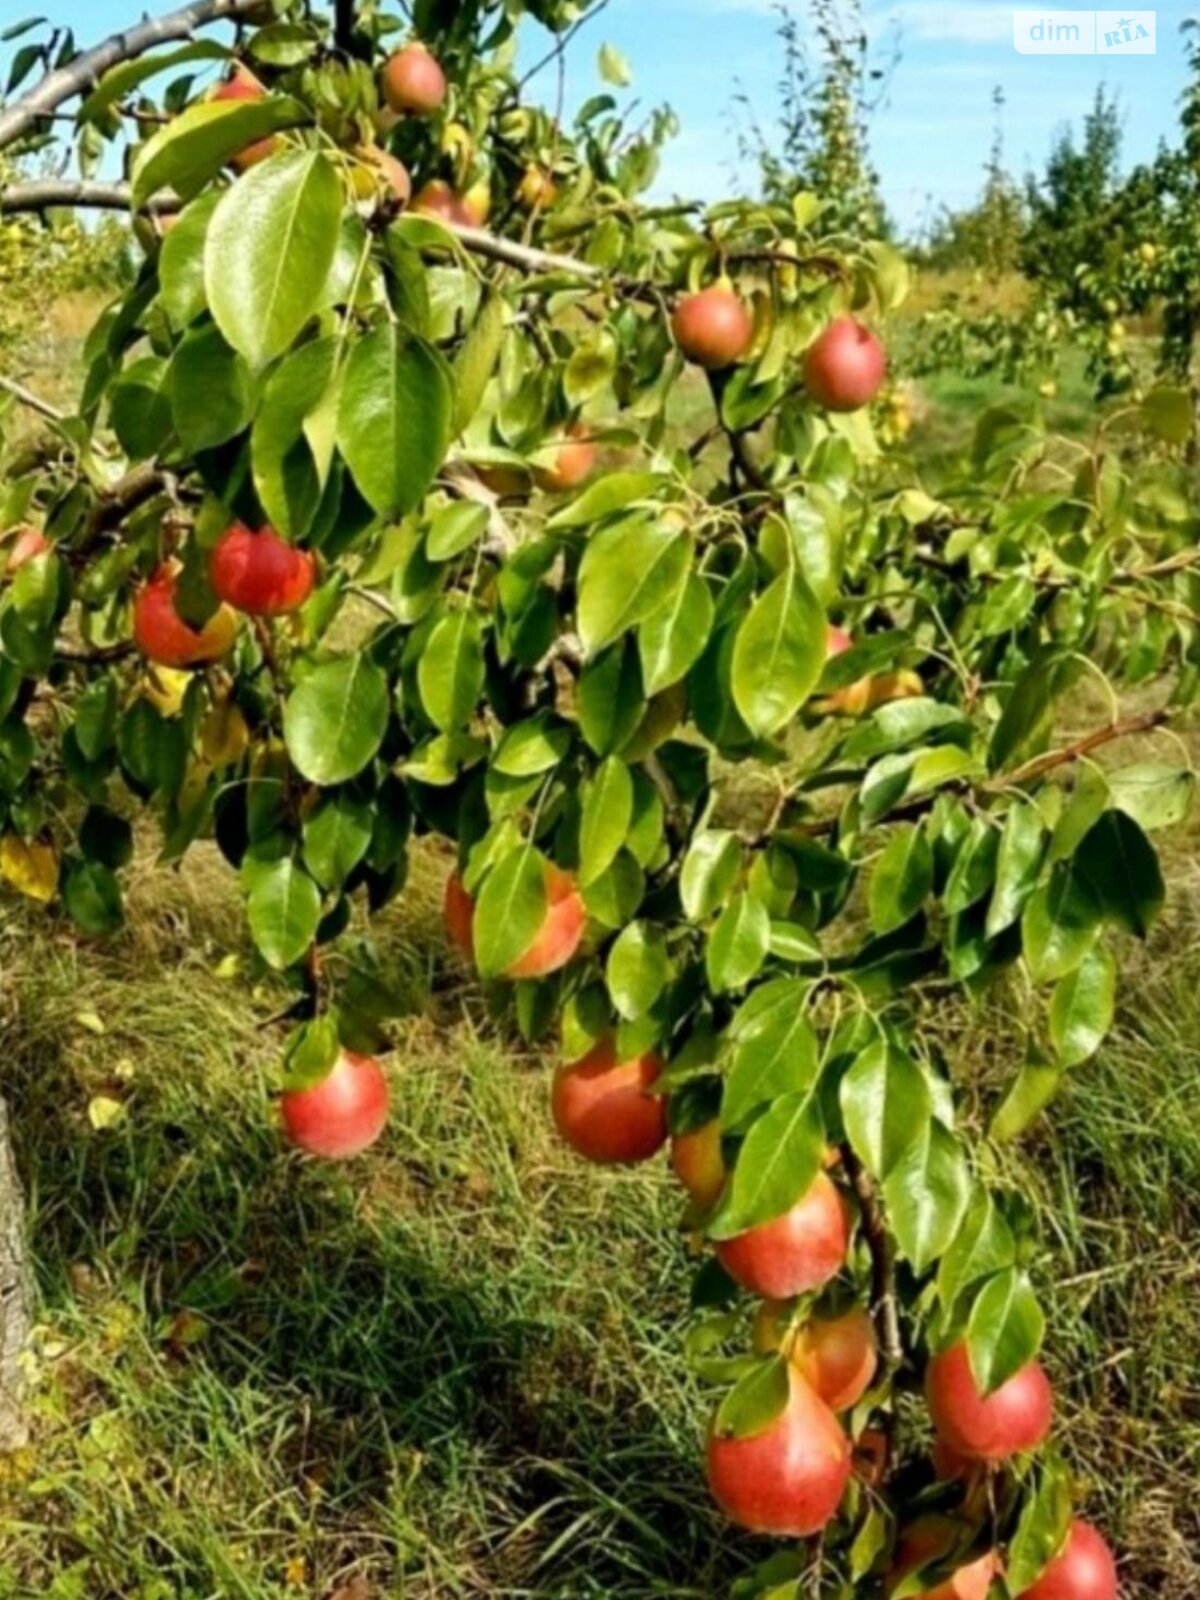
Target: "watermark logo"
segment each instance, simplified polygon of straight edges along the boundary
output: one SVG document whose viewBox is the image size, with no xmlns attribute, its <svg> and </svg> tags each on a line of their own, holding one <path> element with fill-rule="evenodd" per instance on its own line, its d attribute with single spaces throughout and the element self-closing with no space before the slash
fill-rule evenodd
<svg viewBox="0 0 1200 1600">
<path fill-rule="evenodd" d="M 1014 12 L 1013 36 L 1015 49 L 1021 54 L 1081 55 L 1153 55 L 1156 51 L 1156 13 L 1151 11 L 1019 10 Z"/>
</svg>

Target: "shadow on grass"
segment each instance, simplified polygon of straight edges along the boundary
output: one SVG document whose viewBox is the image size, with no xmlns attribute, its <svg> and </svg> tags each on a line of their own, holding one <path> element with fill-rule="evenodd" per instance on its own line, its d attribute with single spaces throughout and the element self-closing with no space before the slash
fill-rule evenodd
<svg viewBox="0 0 1200 1600">
<path fill-rule="evenodd" d="M 396 1108 L 384 1151 L 338 1169 L 316 1166 L 280 1149 L 255 1068 L 238 1070 L 235 1057 L 251 1036 L 215 1009 L 235 1002 L 195 974 L 152 995 L 150 973 L 131 991 L 127 964 L 115 950 L 77 985 L 45 968 L 22 998 L 6 1080 L 32 1204 L 33 1243 L 52 1349 L 39 1388 L 37 1479 L 0 1503 L 25 1529 L 0 1562 L 0 1595 L 30 1593 L 79 1570 L 87 1600 L 185 1595 L 327 1595 L 356 1573 L 371 1583 L 364 1595 L 678 1596 L 719 1594 L 760 1550 L 729 1537 L 703 1496 L 696 1398 L 680 1371 L 660 1398 L 657 1375 L 682 1364 L 678 1327 L 685 1281 L 669 1231 L 647 1260 L 646 1233 L 663 1233 L 662 1218 L 644 1215 L 653 1184 L 613 1182 L 599 1211 L 592 1181 L 543 1171 L 545 1152 L 522 1137 L 531 1076 L 472 1038 L 441 1039 L 439 1060 L 423 1059 L 419 1032 L 395 1064 Z M 123 1120 L 99 1134 L 81 1113 L 111 1059 L 130 1048 L 140 1058 Z M 121 981 L 129 1012 L 102 1040 L 72 1024 L 107 978 Z M 515 1123 L 475 1121 L 478 1090 L 515 1099 Z"/>
</svg>

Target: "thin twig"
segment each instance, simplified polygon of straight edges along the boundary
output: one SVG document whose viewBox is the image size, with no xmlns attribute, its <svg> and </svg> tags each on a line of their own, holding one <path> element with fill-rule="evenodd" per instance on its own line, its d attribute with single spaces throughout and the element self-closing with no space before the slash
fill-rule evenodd
<svg viewBox="0 0 1200 1600">
<path fill-rule="evenodd" d="M 159 44 L 190 36 L 199 26 L 239 16 L 254 9 L 262 0 L 193 0 L 190 4 L 159 18 L 149 18 L 114 35 L 89 50 L 83 51 L 66 65 L 46 74 L 34 87 L 0 114 L 0 150 L 12 144 L 60 106 L 92 89 L 110 68 L 136 57 Z"/>
<path fill-rule="evenodd" d="M 0 375 L 0 389 L 11 396 L 27 408 L 56 423 L 62 423 L 66 418 L 66 413 L 14 380 Z"/>
</svg>

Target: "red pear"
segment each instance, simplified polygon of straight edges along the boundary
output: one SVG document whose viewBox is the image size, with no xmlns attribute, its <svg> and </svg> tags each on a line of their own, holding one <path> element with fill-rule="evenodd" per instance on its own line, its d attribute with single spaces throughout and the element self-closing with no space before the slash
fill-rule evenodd
<svg viewBox="0 0 1200 1600">
<path fill-rule="evenodd" d="M 465 888 L 460 874 L 456 871 L 450 874 L 446 882 L 443 903 L 443 919 L 450 940 L 465 961 L 472 962 L 474 958 L 474 944 L 473 929 L 474 901 Z"/>
<path fill-rule="evenodd" d="M 1024 1591 L 1021 1600 L 1118 1600 L 1118 1574 L 1112 1552 L 1102 1535 L 1088 1523 L 1077 1519 L 1071 1523 L 1063 1549 L 1049 1564 L 1032 1587 Z"/>
<path fill-rule="evenodd" d="M 849 1225 L 844 1201 L 832 1181 L 821 1172 L 804 1195 L 785 1215 L 716 1244 L 717 1255 L 727 1272 L 744 1287 L 767 1298 L 784 1299 L 822 1287 L 840 1270 L 849 1249 Z"/>
<path fill-rule="evenodd" d="M 671 1163 L 673 1170 L 695 1204 L 706 1212 L 714 1205 L 724 1186 L 727 1172 L 722 1152 L 722 1143 L 719 1119 L 714 1118 L 699 1128 L 673 1136 L 671 1143 Z"/>
<path fill-rule="evenodd" d="M 328 1075 L 312 1087 L 284 1092 L 279 1103 L 285 1128 L 292 1141 L 307 1153 L 328 1159 L 344 1159 L 361 1153 L 379 1137 L 387 1120 L 389 1097 L 386 1079 L 378 1061 L 342 1050 Z"/>
<path fill-rule="evenodd" d="M 677 345 L 687 360 L 708 370 L 721 370 L 737 362 L 746 354 L 753 340 L 754 324 L 749 310 L 731 286 L 719 284 L 687 296 L 677 304 L 673 319 L 673 331 Z"/>
<path fill-rule="evenodd" d="M 784 1538 L 809 1537 L 824 1528 L 836 1513 L 852 1474 L 850 1442 L 833 1413 L 803 1380 L 792 1374 L 786 1409 L 761 1432 L 740 1439 L 711 1432 L 707 1448 L 708 1481 L 714 1498 L 732 1520 L 748 1530 Z"/>
<path fill-rule="evenodd" d="M 939 1436 L 959 1455 L 974 1460 L 997 1462 L 1037 1448 L 1048 1435 L 1052 1421 L 1053 1392 L 1041 1364 L 1033 1360 L 986 1398 L 976 1383 L 965 1339 L 932 1359 L 926 1376 L 926 1393 L 931 1417 Z"/>
<path fill-rule="evenodd" d="M 414 41 L 393 54 L 382 69 L 382 92 L 388 107 L 395 112 L 407 112 L 417 115 L 430 115 L 439 110 L 446 98 L 447 84 L 443 70 L 424 44 Z"/>
<path fill-rule="evenodd" d="M 210 556 L 210 575 L 213 587 L 219 598 L 243 613 L 260 616 L 278 616 L 296 611 L 305 603 L 315 584 L 316 570 L 312 555 L 287 542 L 270 527 L 264 527 L 256 532 L 236 522 L 222 534 Z"/>
<path fill-rule="evenodd" d="M 835 412 L 848 412 L 857 410 L 871 401 L 882 385 L 886 374 L 886 357 L 882 344 L 868 329 L 851 317 L 843 317 L 832 322 L 807 350 L 804 361 L 804 380 L 810 394 L 822 407 Z"/>
<path fill-rule="evenodd" d="M 557 1129 L 570 1146 L 587 1159 L 600 1164 L 630 1164 L 648 1159 L 659 1150 L 667 1138 L 666 1099 L 652 1090 L 661 1072 L 661 1062 L 652 1053 L 619 1062 L 611 1039 L 602 1040 L 578 1062 L 558 1069 L 552 1091 L 552 1113 Z"/>
<path fill-rule="evenodd" d="M 233 613 L 227 606 L 221 605 L 200 630 L 194 628 L 179 614 L 175 603 L 176 569 L 170 562 L 164 562 L 136 594 L 133 609 L 133 631 L 136 644 L 146 658 L 161 665 L 174 668 L 192 667 L 219 659 L 228 653 L 236 638 L 237 622 Z"/>
</svg>

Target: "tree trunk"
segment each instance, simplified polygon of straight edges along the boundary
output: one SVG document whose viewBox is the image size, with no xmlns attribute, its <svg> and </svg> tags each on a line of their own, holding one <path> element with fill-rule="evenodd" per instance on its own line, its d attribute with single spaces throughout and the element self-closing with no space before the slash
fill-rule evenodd
<svg viewBox="0 0 1200 1600">
<path fill-rule="evenodd" d="M 8 1114 L 4 1100 L 0 1097 L 0 1450 L 11 1450 L 23 1444 L 28 1436 L 22 1360 L 32 1322 L 33 1295 L 24 1228 L 24 1208 L 10 1140 Z"/>
</svg>

